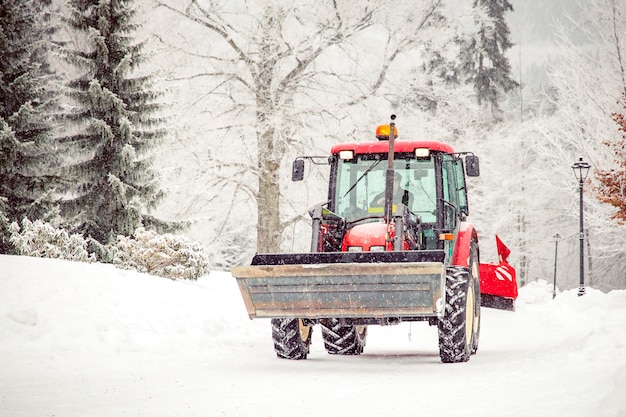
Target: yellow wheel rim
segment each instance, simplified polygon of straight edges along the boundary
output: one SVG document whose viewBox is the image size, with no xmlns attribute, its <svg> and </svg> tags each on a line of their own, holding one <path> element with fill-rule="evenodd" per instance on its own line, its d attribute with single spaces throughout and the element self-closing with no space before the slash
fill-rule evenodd
<svg viewBox="0 0 626 417">
<path fill-rule="evenodd" d="M 473 336 L 475 318 L 474 313 L 475 300 L 473 283 L 471 281 L 468 286 L 467 296 L 466 301 L 466 335 L 466 345 L 471 348 L 472 334 Z"/>
<path fill-rule="evenodd" d="M 470 284 L 474 289 L 474 282 L 479 282 L 473 280 L 479 280 L 479 272 L 478 263 L 473 261 L 472 266 L 472 281 Z M 473 304 L 472 309 L 473 313 L 474 311 L 473 330 L 475 334 L 478 330 L 479 322 L 479 311 Z M 474 300 L 475 298 L 475 293 L 474 295 Z"/>
<path fill-rule="evenodd" d="M 301 340 L 305 342 L 308 341 L 311 329 L 311 326 L 305 326 L 302 319 L 298 319 L 301 338 Z"/>
</svg>

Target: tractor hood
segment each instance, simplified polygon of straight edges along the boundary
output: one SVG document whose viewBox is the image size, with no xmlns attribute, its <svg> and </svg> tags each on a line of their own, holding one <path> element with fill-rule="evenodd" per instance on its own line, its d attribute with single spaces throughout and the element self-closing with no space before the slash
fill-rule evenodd
<svg viewBox="0 0 626 417">
<path fill-rule="evenodd" d="M 347 252 L 358 252 L 363 251 L 367 252 L 376 251 L 384 251 L 385 249 L 387 236 L 387 225 L 383 222 L 376 222 L 374 223 L 365 223 L 356 225 L 347 231 L 344 237 L 342 247 L 342 251 Z"/>
</svg>

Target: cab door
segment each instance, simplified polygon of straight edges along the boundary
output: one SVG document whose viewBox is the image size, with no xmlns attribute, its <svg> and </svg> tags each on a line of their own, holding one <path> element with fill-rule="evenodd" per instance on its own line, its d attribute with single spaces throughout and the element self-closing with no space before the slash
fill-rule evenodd
<svg viewBox="0 0 626 417">
<path fill-rule="evenodd" d="M 460 218 L 460 212 L 458 187 L 457 176 L 457 160 L 452 155 L 444 154 L 442 162 L 443 208 L 443 227 L 446 231 L 453 232 L 458 226 L 458 221 Z"/>
</svg>

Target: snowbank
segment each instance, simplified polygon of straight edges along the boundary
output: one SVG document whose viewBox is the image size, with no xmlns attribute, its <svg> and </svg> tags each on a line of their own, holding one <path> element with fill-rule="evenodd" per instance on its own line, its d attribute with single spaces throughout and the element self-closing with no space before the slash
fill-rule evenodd
<svg viewBox="0 0 626 417">
<path fill-rule="evenodd" d="M 371 326 L 364 355 L 356 357 L 328 356 L 324 351 L 319 329 L 315 329 L 311 355 L 307 361 L 283 361 L 274 357 L 268 321 L 248 319 L 234 279 L 227 273 L 212 273 L 194 281 L 173 281 L 106 265 L 0 255 L 0 416 L 148 416 L 257 416 L 382 415 L 405 416 L 413 415 L 498 416 L 560 415 L 616 417 L 626 415 L 626 290 L 605 294 L 590 288 L 584 297 L 578 297 L 575 290 L 565 291 L 552 300 L 552 286 L 541 280 L 522 288 L 515 313 L 483 309 L 480 349 L 467 364 L 444 365 L 439 362 L 436 329 L 421 322 L 388 327 Z"/>
</svg>

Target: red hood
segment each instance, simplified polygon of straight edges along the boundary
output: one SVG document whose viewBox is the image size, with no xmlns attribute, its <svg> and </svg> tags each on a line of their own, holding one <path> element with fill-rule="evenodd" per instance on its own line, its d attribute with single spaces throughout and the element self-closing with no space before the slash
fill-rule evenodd
<svg viewBox="0 0 626 417">
<path fill-rule="evenodd" d="M 349 246 L 361 246 L 363 251 L 369 251 L 371 246 L 385 246 L 387 229 L 387 224 L 380 222 L 374 223 L 367 223 L 356 225 L 345 234 L 342 246 L 342 251 L 347 251 Z"/>
</svg>

